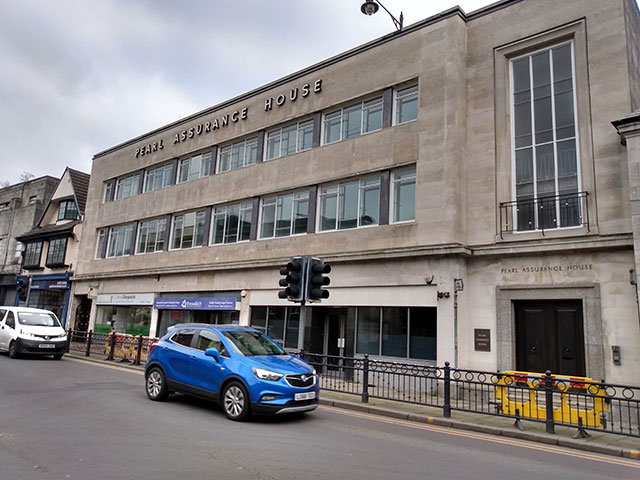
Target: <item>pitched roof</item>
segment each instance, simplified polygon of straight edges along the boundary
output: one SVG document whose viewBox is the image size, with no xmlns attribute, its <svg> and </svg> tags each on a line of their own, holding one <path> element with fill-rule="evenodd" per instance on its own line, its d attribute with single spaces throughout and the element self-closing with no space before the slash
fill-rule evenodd
<svg viewBox="0 0 640 480">
<path fill-rule="evenodd" d="M 69 168 L 68 169 L 76 199 L 78 209 L 80 214 L 84 214 L 85 209 L 90 178 L 90 174 L 82 172 Z"/>
<path fill-rule="evenodd" d="M 29 231 L 21 235 L 16 237 L 16 240 L 23 242 L 31 240 L 46 239 L 57 236 L 69 236 L 73 235 L 73 230 L 75 226 L 81 223 L 80 219 L 66 223 L 46 225 L 45 227 L 36 227 Z"/>
</svg>

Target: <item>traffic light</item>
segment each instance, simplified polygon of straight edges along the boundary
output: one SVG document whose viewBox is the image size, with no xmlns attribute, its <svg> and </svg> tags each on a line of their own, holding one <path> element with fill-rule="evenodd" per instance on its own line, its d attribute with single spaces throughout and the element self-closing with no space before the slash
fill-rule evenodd
<svg viewBox="0 0 640 480">
<path fill-rule="evenodd" d="M 305 300 L 312 302 L 320 301 L 329 298 L 329 291 L 322 288 L 330 284 L 330 278 L 324 275 L 331 272 L 331 266 L 325 263 L 323 259 L 309 257 L 308 263 Z"/>
<path fill-rule="evenodd" d="M 17 288 L 19 300 L 23 302 L 27 300 L 28 292 L 28 287 L 27 283 L 23 280 L 18 280 L 17 283 Z"/>
<path fill-rule="evenodd" d="M 304 284 L 306 265 L 306 257 L 292 257 L 287 265 L 280 269 L 280 274 L 285 276 L 278 281 L 280 286 L 286 288 L 278 293 L 278 297 L 284 299 L 295 302 L 302 302 L 304 299 Z"/>
</svg>

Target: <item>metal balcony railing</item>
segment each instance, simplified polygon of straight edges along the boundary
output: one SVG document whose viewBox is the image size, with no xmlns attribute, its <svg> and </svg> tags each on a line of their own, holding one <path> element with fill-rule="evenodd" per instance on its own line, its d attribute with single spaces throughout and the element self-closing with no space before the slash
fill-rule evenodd
<svg viewBox="0 0 640 480">
<path fill-rule="evenodd" d="M 584 227 L 590 232 L 588 196 L 589 192 L 580 192 L 526 199 L 500 203 L 500 235 L 502 239 L 505 233 L 526 232 L 540 232 L 543 236 L 547 230 L 574 227 Z"/>
</svg>

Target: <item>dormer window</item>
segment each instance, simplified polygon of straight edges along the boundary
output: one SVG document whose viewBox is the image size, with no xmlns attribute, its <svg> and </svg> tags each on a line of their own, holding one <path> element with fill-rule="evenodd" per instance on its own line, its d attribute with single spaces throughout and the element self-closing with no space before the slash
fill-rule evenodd
<svg viewBox="0 0 640 480">
<path fill-rule="evenodd" d="M 61 201 L 59 204 L 58 216 L 57 220 L 76 220 L 78 216 L 77 206 L 74 200 L 68 200 L 66 201 Z"/>
</svg>

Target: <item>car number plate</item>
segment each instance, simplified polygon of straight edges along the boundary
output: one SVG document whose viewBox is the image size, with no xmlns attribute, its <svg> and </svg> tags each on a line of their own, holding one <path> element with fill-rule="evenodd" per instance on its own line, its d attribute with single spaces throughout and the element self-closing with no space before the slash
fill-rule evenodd
<svg viewBox="0 0 640 480">
<path fill-rule="evenodd" d="M 41 348 L 47 349 L 50 348 L 55 348 L 55 344 L 39 344 L 38 347 Z"/>
<path fill-rule="evenodd" d="M 296 393 L 293 398 L 297 401 L 314 399 L 316 396 L 316 392 L 307 392 L 303 393 Z"/>
</svg>

